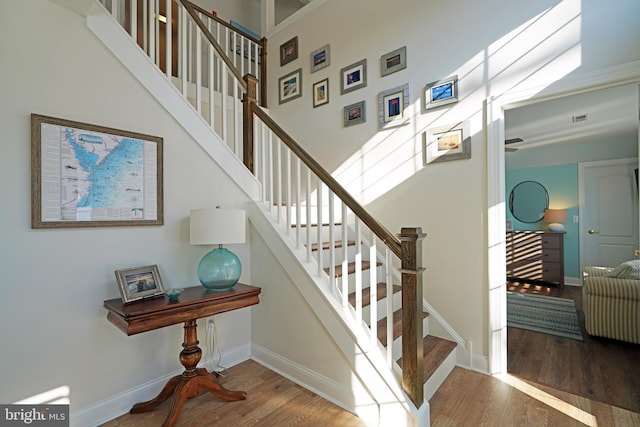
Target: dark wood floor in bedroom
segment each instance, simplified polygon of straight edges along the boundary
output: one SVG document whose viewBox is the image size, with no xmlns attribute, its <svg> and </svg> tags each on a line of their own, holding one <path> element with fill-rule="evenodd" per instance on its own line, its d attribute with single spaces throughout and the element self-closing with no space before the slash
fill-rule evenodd
<svg viewBox="0 0 640 427">
<path fill-rule="evenodd" d="M 640 345 L 625 343 L 618 341 L 590 336 L 586 333 L 582 305 L 582 288 L 574 286 L 559 287 L 512 283 L 506 285 L 509 291 L 572 299 L 576 301 L 584 342 L 508 327 L 508 372 L 519 378 L 548 386 L 594 400 L 634 411 L 640 413 Z"/>
</svg>

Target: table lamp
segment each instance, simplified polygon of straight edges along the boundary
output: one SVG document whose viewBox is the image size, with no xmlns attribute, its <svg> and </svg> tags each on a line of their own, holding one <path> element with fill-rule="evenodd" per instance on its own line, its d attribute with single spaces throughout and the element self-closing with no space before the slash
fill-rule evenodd
<svg viewBox="0 0 640 427">
<path fill-rule="evenodd" d="M 204 209 L 190 210 L 190 245 L 218 245 L 218 247 L 205 254 L 197 266 L 198 277 L 202 285 L 210 290 L 228 290 L 238 282 L 242 272 L 241 262 L 235 254 L 222 246 L 224 244 L 245 243 L 246 212 L 240 209 L 222 209 L 218 207 L 214 209 Z"/>
<path fill-rule="evenodd" d="M 553 231 L 560 232 L 564 231 L 564 227 L 562 223 L 566 222 L 567 217 L 567 213 L 565 209 L 546 209 L 544 212 L 544 221 L 548 223 L 548 230 Z"/>
</svg>

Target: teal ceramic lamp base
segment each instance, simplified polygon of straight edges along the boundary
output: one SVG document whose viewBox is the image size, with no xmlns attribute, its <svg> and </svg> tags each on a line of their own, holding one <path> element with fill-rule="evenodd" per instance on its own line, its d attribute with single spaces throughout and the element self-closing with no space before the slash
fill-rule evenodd
<svg viewBox="0 0 640 427">
<path fill-rule="evenodd" d="M 211 251 L 204 256 L 199 263 L 197 271 L 200 282 L 207 289 L 216 291 L 227 290 L 233 287 L 238 281 L 242 272 L 242 267 L 239 258 L 232 252 L 223 247 L 219 247 Z"/>
</svg>

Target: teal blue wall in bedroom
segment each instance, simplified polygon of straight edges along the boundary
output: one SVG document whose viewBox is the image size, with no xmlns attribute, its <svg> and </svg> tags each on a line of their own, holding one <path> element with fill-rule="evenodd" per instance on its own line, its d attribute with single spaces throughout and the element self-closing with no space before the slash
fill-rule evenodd
<svg viewBox="0 0 640 427">
<path fill-rule="evenodd" d="M 572 217 L 578 214 L 578 164 L 569 164 L 506 170 L 505 177 L 507 202 L 511 190 L 519 183 L 523 181 L 537 181 L 545 187 L 549 195 L 549 207 L 553 209 L 567 209 L 567 221 L 564 225 L 566 232 L 564 236 L 564 260 L 565 276 L 579 278 L 580 274 L 579 241 L 579 223 L 572 223 Z M 514 230 L 544 230 L 547 224 L 542 221 L 533 224 L 523 223 L 515 219 L 507 206 L 507 218 L 512 220 Z"/>
<path fill-rule="evenodd" d="M 586 141 L 579 144 L 552 144 L 530 149 L 523 149 L 505 154 L 505 195 L 508 203 L 510 191 L 520 182 L 528 180 L 539 181 L 549 192 L 550 208 L 567 208 L 567 221 L 564 225 L 567 232 L 564 241 L 565 277 L 580 279 L 579 224 L 572 222 L 572 217 L 578 214 L 578 163 L 623 158 L 633 158 L 638 156 L 638 136 L 634 135 L 602 141 Z M 507 206 L 507 218 L 512 219 L 515 230 L 542 230 L 547 226 L 543 221 L 533 224 L 525 224 L 514 219 Z"/>
</svg>

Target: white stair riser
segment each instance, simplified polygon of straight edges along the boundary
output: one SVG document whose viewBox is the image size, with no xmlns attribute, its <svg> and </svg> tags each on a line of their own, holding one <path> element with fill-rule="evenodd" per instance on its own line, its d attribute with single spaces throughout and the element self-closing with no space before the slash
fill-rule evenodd
<svg viewBox="0 0 640 427">
<path fill-rule="evenodd" d="M 401 336 L 394 340 L 393 344 L 393 348 L 394 360 L 397 360 L 402 354 L 402 336 Z M 429 334 L 429 316 L 428 316 L 423 319 L 423 336 L 425 336 Z"/>
<path fill-rule="evenodd" d="M 387 299 L 386 297 L 377 301 L 376 307 L 377 307 L 377 321 L 387 316 Z M 392 300 L 393 302 L 393 311 L 400 309 L 402 304 L 402 292 L 398 292 L 393 294 Z M 369 324 L 371 306 L 369 305 L 363 308 L 363 318 L 366 319 L 366 323 Z"/>
</svg>

